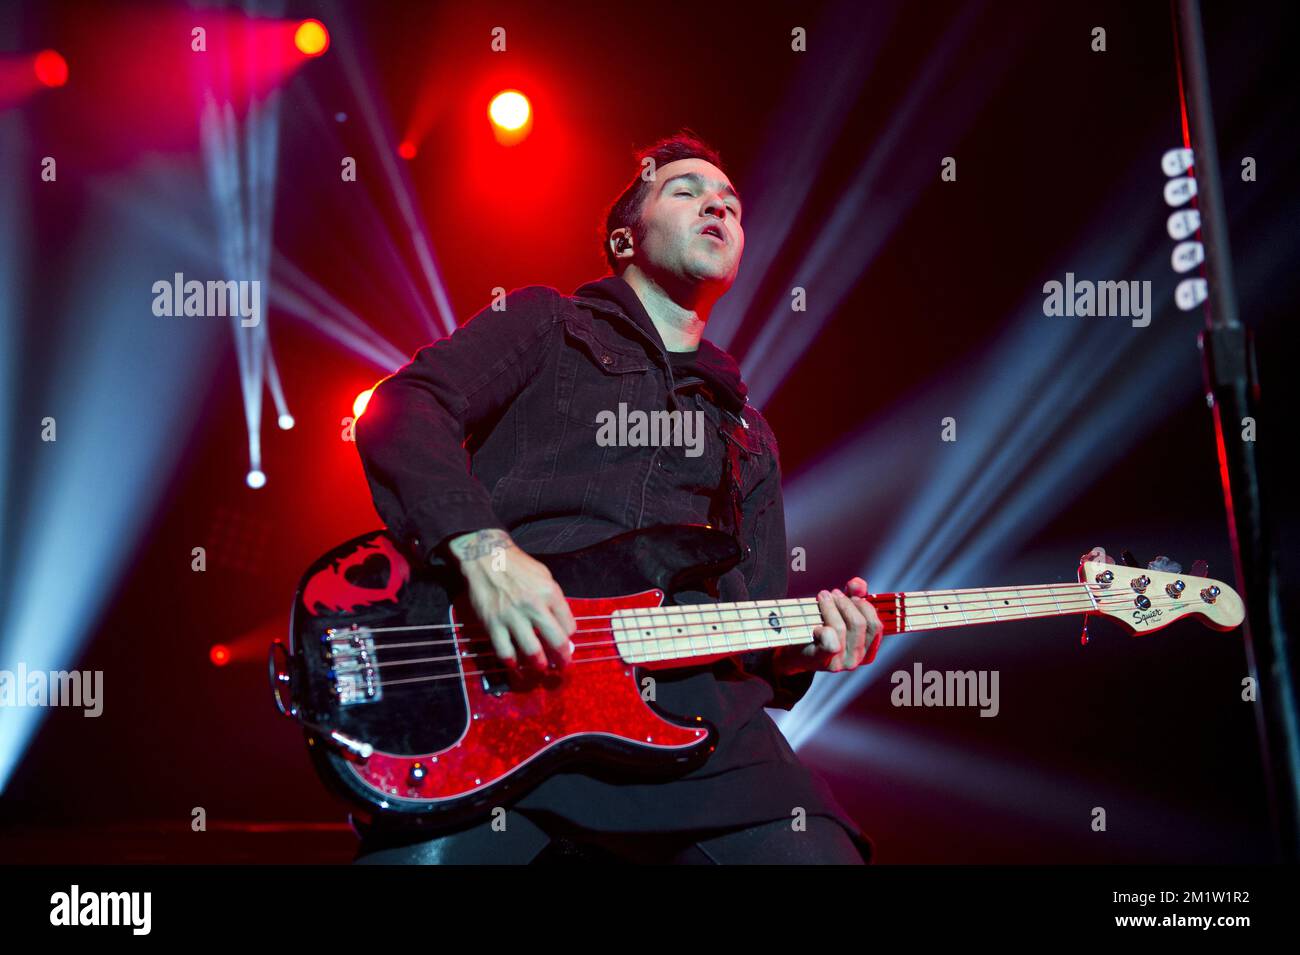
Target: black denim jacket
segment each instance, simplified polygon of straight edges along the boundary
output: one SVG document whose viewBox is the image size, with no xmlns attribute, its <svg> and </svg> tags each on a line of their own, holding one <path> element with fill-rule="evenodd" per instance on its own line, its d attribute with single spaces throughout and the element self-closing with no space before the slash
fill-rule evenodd
<svg viewBox="0 0 1300 955">
<path fill-rule="evenodd" d="M 532 554 L 573 550 L 631 529 L 663 523 L 707 522 L 731 531 L 738 516 L 746 558 L 719 580 L 717 598 L 703 594 L 682 599 L 735 601 L 786 597 L 788 562 L 777 442 L 765 418 L 745 402 L 746 390 L 733 357 L 703 339 L 697 359 L 704 401 L 685 399 L 686 382 L 676 382 L 660 335 L 630 285 L 613 275 L 581 287 L 570 297 L 544 285 L 519 288 L 505 296 L 503 310 L 484 309 L 449 337 L 420 349 L 411 362 L 379 384 L 355 427 L 356 442 L 378 512 L 391 531 L 434 564 L 448 560 L 444 543 L 456 534 L 492 527 L 506 528 L 518 545 Z M 705 411 L 704 454 L 723 459 L 724 484 L 711 500 L 683 495 L 664 474 L 675 465 L 666 448 L 601 446 L 595 439 L 598 412 L 618 409 L 621 402 L 631 409 Z M 776 678 L 769 650 L 744 654 L 739 665 L 772 685 L 771 707 L 789 709 L 809 690 L 812 673 Z"/>
</svg>

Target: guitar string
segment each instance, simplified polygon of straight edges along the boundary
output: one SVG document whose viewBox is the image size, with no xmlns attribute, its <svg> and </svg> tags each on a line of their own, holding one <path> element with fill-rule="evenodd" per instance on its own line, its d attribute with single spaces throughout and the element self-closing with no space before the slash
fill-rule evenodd
<svg viewBox="0 0 1300 955">
<path fill-rule="evenodd" d="M 698 641 L 701 636 L 707 641 L 713 637 L 730 633 L 771 632 L 773 624 L 766 617 L 748 618 L 739 617 L 732 620 L 723 620 L 722 624 L 761 622 L 763 627 L 718 631 L 715 624 L 712 631 L 696 629 L 705 624 L 704 620 L 681 620 L 664 624 L 627 626 L 620 631 L 612 627 L 578 627 L 574 634 L 625 634 L 623 639 L 605 642 L 600 645 L 629 645 L 683 639 Z M 1051 612 L 1030 614 L 1022 613 L 1013 617 L 999 617 L 995 614 L 992 620 L 970 621 L 964 612 L 950 611 L 920 615 L 904 614 L 904 622 L 911 616 L 924 616 L 932 618 L 953 617 L 952 625 L 1009 622 L 1015 620 L 1038 619 L 1054 616 L 1067 616 L 1079 612 L 1094 612 L 1090 601 L 1072 606 L 1063 606 L 1057 601 L 1033 605 L 1051 609 Z M 375 644 L 375 652 L 449 645 L 464 646 L 490 644 L 490 639 L 485 633 L 470 637 L 457 637 L 441 640 Z M 785 613 L 778 621 L 782 627 L 824 625 L 820 613 Z M 672 628 L 681 633 L 683 626 L 696 630 L 691 634 L 676 636 L 632 637 L 630 633 Z M 942 628 L 946 623 L 940 626 L 914 627 L 899 632 L 916 632 Z M 897 623 L 897 614 L 887 610 L 884 622 Z M 582 619 L 609 619 L 603 616 Z M 596 645 L 591 640 L 585 646 Z M 955 618 L 961 612 L 961 621 Z M 755 648 L 742 647 L 737 650 Z"/>
<path fill-rule="evenodd" d="M 509 667 L 501 666 L 496 668 L 471 670 L 459 669 L 453 673 L 379 681 L 375 685 L 380 687 L 419 683 L 442 679 L 461 679 L 466 676 L 483 675 L 491 673 L 507 673 L 512 672 Z M 575 643 L 574 657 L 569 666 L 586 663 L 624 660 L 621 655 L 594 658 L 590 657 L 578 658 L 577 653 L 581 650 L 588 650 L 608 646 L 619 646 L 621 641 L 584 641 Z M 448 662 L 486 657 L 496 658 L 494 653 L 467 653 L 440 658 L 431 658 L 419 661 L 400 661 L 376 662 L 376 668 L 390 667 L 407 663 L 422 662 Z M 1062 615 L 1069 615 L 1076 612 L 1089 610 L 1092 606 L 1090 602 L 1085 606 L 1067 609 Z M 881 636 L 894 636 L 904 633 L 916 632 L 909 630 L 890 630 Z M 742 648 L 726 648 L 728 655 L 755 648 L 740 647 Z M 768 627 L 763 627 L 731 632 L 769 632 Z M 591 628 L 580 632 L 613 632 L 598 628 Z M 562 671 L 548 669 L 547 673 L 557 674 Z M 537 672 L 539 676 L 541 671 L 520 671 L 524 672 Z M 647 641 L 624 641 L 628 643 Z M 795 643 L 788 646 L 797 646 L 801 644 Z M 1043 616 L 1055 616 L 1055 613 Z M 811 618 L 820 620 L 819 616 Z"/>
<path fill-rule="evenodd" d="M 504 666 L 484 669 L 459 669 L 455 672 L 443 674 L 380 681 L 375 684 L 380 688 L 423 683 L 434 681 L 451 679 L 462 680 L 466 677 L 513 672 L 508 668 Z M 570 667 L 585 664 L 617 661 L 621 664 L 634 666 L 639 664 L 628 664 L 620 654 L 614 656 L 577 658 L 571 660 Z M 558 676 L 567 671 L 549 669 L 545 671 L 531 670 L 518 671 L 526 677 L 540 678 L 545 675 Z M 911 631 L 888 631 L 882 635 L 882 642 L 885 637 L 898 636 Z M 474 654 L 467 657 L 447 657 L 448 662 L 452 660 L 490 656 L 490 654 Z M 608 644 L 589 644 L 585 643 L 574 647 L 603 646 Z"/>
<path fill-rule="evenodd" d="M 896 597 L 904 597 L 908 607 L 935 603 L 958 604 L 986 603 L 987 597 L 981 598 L 980 594 L 1050 590 L 1062 590 L 1074 593 L 1085 587 L 1100 592 L 1109 590 L 1098 585 L 1075 582 L 1053 584 L 1027 585 L 1018 587 L 996 588 L 975 588 L 943 591 L 904 592 L 880 594 L 870 594 L 862 598 L 874 602 L 879 601 L 886 606 L 892 605 Z M 405 626 L 368 628 L 371 633 L 458 628 L 464 624 L 429 624 Z M 630 610 L 673 610 L 686 609 L 697 606 L 721 606 L 725 604 L 707 603 L 686 605 L 657 605 L 646 608 L 615 608 Z M 575 621 L 585 619 L 606 619 L 607 614 L 574 617 Z M 785 598 L 775 601 L 773 605 L 794 600 L 815 600 L 810 598 Z M 774 605 L 770 608 L 752 607 L 745 610 L 775 609 Z M 341 631 L 338 638 L 346 640 L 346 631 Z M 943 594 L 958 595 L 963 599 L 953 599 Z M 573 598 L 581 600 L 599 600 L 604 598 Z M 1112 596 L 1123 596 L 1118 592 L 1114 592 Z"/>
<path fill-rule="evenodd" d="M 707 646 L 714 637 L 748 633 L 772 633 L 771 624 L 759 627 L 706 631 L 698 630 L 694 633 L 676 637 L 628 638 L 604 641 L 598 640 L 574 641 L 575 650 L 597 647 L 629 647 L 635 644 L 653 643 L 668 640 L 693 640 L 697 647 L 702 636 Z M 422 663 L 449 662 L 460 659 L 471 659 L 483 656 L 495 656 L 494 652 L 463 652 L 447 656 L 380 661 L 376 661 L 376 667 L 391 667 Z M 480 636 L 475 638 L 420 642 L 392 645 L 376 645 L 374 652 L 454 644 L 459 647 L 476 644 L 480 647 L 491 645 L 487 637 Z M 821 616 L 809 615 L 794 620 L 789 614 L 781 619 L 783 628 L 820 625 Z M 589 634 L 613 634 L 617 632 L 612 628 L 580 628 L 574 633 Z M 767 647 L 752 647 L 743 644 L 736 647 L 726 646 L 718 650 L 738 653 Z M 924 632 L 928 629 L 941 629 L 935 626 L 931 628 L 896 630 L 887 630 L 887 634 L 907 632 Z M 1063 608 L 1062 616 L 1085 610 L 1085 604 L 1077 607 Z M 1040 619 L 1059 614 L 1053 613 L 1035 617 L 1025 616 L 1019 619 Z M 697 622 L 683 621 L 688 628 L 698 626 Z M 810 640 L 776 646 L 798 646 Z M 984 622 L 996 623 L 1009 621 L 998 619 Z M 634 628 L 644 630 L 650 628 Z M 703 656 L 709 653 L 697 654 Z"/>
<path fill-rule="evenodd" d="M 991 609 L 989 596 L 973 596 L 978 593 L 991 594 L 1050 589 L 1058 592 L 1047 595 L 1054 601 L 1059 596 L 1069 599 L 1079 599 L 1079 588 L 1086 587 L 1086 592 L 1117 605 L 1126 604 L 1130 598 L 1127 591 L 1114 591 L 1098 586 L 1074 583 L 1068 584 L 1039 585 L 983 591 L 924 592 L 925 596 L 912 596 L 905 601 L 904 609 L 913 615 L 922 615 L 927 607 L 943 605 L 947 614 L 949 606 L 958 606 L 957 614 L 967 607 L 978 609 L 975 605 L 984 604 L 986 610 Z M 371 634 L 447 629 L 460 629 L 469 625 L 462 623 L 452 624 L 424 624 L 401 626 L 364 628 Z M 642 608 L 614 608 L 625 612 L 665 613 L 671 611 L 688 611 L 696 607 L 716 607 L 729 605 L 716 603 L 680 605 L 659 605 Z M 893 610 L 894 598 L 905 594 L 875 594 L 862 598 L 872 602 L 878 612 Z M 771 607 L 747 607 L 728 612 L 771 612 L 779 609 L 780 604 L 790 604 L 791 600 L 775 601 Z M 349 640 L 353 631 L 340 630 L 324 635 L 333 640 Z M 609 614 L 575 616 L 574 621 L 609 619 Z M 1020 600 L 1019 606 L 1045 606 L 1049 601 L 1030 601 Z M 1157 595 L 1156 600 L 1190 600 L 1189 597 L 1171 598 Z M 963 594 L 963 599 L 944 598 L 945 593 Z M 1010 602 L 1003 598 L 1003 605 L 1011 606 Z M 803 601 L 812 601 L 816 598 L 802 598 Z M 601 598 L 575 598 L 588 600 Z"/>
<path fill-rule="evenodd" d="M 696 625 L 704 622 L 699 620 L 669 620 L 661 623 L 639 622 L 633 620 L 639 611 L 649 617 L 662 616 L 666 610 L 702 614 L 707 611 L 687 609 L 691 607 L 712 608 L 719 604 L 706 604 L 623 609 L 624 619 L 636 624 L 623 629 L 647 632 L 652 630 L 681 629 L 681 624 Z M 1095 611 L 1091 599 L 1074 592 L 1067 596 L 1062 594 L 1067 603 L 1064 607 L 1054 594 L 1050 600 L 1021 601 L 1018 608 L 1041 608 L 1062 611 L 1060 615 Z M 351 642 L 359 633 L 406 632 L 425 630 L 462 630 L 479 625 L 460 623 L 456 624 L 435 624 L 388 628 L 369 628 L 356 631 L 340 631 L 325 639 L 330 642 Z M 904 619 L 927 617 L 932 621 L 943 618 L 968 619 L 965 608 L 925 611 L 919 607 L 904 606 Z M 419 641 L 400 643 L 375 641 L 375 649 L 397 649 L 443 645 L 463 642 L 465 638 L 453 636 L 445 640 Z M 799 624 L 815 621 L 814 626 L 821 625 L 820 609 L 815 613 L 805 607 L 797 611 L 791 610 L 778 617 L 779 621 Z M 734 618 L 722 621 L 726 623 L 760 621 L 766 624 L 764 630 L 770 628 L 770 618 L 777 608 L 744 608 L 749 611 L 760 610 L 759 616 L 748 617 L 740 610 L 729 612 L 737 614 Z M 1035 616 L 1013 607 L 1006 611 L 1008 617 L 999 617 L 997 609 L 982 599 L 982 607 L 971 609 L 993 614 L 993 622 L 1001 622 L 1005 619 L 1030 619 Z M 1099 605 L 1102 610 L 1129 605 L 1127 597 L 1104 596 Z M 576 633 L 615 633 L 612 627 L 578 627 Z M 876 611 L 896 619 L 897 611 L 890 602 L 886 602 Z M 1153 609 L 1159 602 L 1171 607 L 1185 598 L 1158 597 L 1152 603 Z M 609 621 L 610 615 L 580 615 L 574 620 L 592 620 Z M 677 639 L 674 637 L 651 637 L 631 640 L 627 642 L 646 642 L 658 639 Z M 932 604 L 947 607 L 964 602 L 954 600 L 942 605 L 936 599 Z M 1082 599 L 1084 604 L 1073 604 Z M 1042 616 L 1058 615 L 1051 612 Z"/>
</svg>

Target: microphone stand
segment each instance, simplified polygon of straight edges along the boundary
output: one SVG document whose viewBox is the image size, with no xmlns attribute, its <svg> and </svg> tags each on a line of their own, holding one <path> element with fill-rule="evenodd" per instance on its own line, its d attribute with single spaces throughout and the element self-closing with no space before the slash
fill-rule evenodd
<svg viewBox="0 0 1300 955">
<path fill-rule="evenodd" d="M 1192 148 L 1208 289 L 1205 307 L 1206 327 L 1199 335 L 1207 402 L 1212 412 L 1236 581 L 1247 608 L 1243 631 L 1249 671 L 1257 686 L 1256 718 L 1271 814 L 1282 862 L 1300 862 L 1300 728 L 1292 666 L 1296 648 L 1287 635 L 1281 615 L 1273 551 L 1264 517 L 1263 463 L 1257 442 L 1242 437 L 1243 418 L 1260 423 L 1261 398 L 1252 337 L 1238 319 L 1212 112 L 1204 38 L 1198 0 L 1173 0 L 1176 52 L 1185 147 Z M 1265 432 L 1269 440 L 1278 441 L 1277 432 Z"/>
</svg>

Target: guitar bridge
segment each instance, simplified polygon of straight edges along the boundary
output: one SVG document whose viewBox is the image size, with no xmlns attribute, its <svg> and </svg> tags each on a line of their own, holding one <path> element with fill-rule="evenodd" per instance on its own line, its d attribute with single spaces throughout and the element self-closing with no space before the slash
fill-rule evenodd
<svg viewBox="0 0 1300 955">
<path fill-rule="evenodd" d="M 347 631 L 328 630 L 322 639 L 331 665 L 327 674 L 337 701 L 340 706 L 375 702 L 382 698 L 382 689 L 378 678 L 373 634 L 366 628 L 354 625 Z"/>
</svg>

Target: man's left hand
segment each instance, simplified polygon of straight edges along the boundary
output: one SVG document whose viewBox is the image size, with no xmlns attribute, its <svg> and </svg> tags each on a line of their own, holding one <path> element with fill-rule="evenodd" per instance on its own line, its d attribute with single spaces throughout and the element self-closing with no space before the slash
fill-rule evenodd
<svg viewBox="0 0 1300 955">
<path fill-rule="evenodd" d="M 777 675 L 788 675 L 813 670 L 836 672 L 853 669 L 862 664 L 873 662 L 884 630 L 873 605 L 865 599 L 869 591 L 865 580 L 856 576 L 846 584 L 847 594 L 839 590 L 821 591 L 817 598 L 824 625 L 812 628 L 813 641 L 808 644 L 775 648 L 773 665 Z"/>
</svg>

